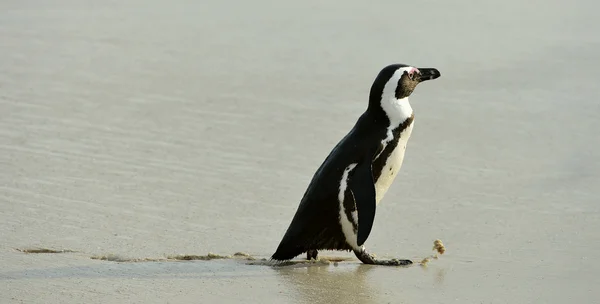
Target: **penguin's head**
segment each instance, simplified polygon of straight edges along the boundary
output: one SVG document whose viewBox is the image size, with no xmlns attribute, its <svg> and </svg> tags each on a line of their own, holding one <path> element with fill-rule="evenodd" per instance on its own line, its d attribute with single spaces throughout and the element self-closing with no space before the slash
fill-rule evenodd
<svg viewBox="0 0 600 304">
<path fill-rule="evenodd" d="M 434 68 L 418 68 L 404 64 L 392 64 L 382 69 L 376 78 L 372 86 L 370 94 L 370 106 L 379 106 L 382 102 L 386 102 L 390 100 L 401 100 L 411 95 L 417 85 L 425 81 L 435 79 L 441 76 L 440 72 Z"/>
</svg>

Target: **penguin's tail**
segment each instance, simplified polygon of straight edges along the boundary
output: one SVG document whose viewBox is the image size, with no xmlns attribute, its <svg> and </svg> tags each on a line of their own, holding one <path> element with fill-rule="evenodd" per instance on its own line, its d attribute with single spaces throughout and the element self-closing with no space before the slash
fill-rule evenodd
<svg viewBox="0 0 600 304">
<path fill-rule="evenodd" d="M 309 250 L 303 247 L 305 246 L 300 246 L 293 244 L 290 242 L 286 242 L 286 239 L 284 238 L 271 258 L 272 260 L 283 261 L 290 260 L 303 253 Z"/>
</svg>

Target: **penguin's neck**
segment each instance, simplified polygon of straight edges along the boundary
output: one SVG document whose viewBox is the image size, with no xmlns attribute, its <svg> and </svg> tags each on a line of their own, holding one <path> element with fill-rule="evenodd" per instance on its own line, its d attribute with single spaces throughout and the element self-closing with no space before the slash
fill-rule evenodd
<svg viewBox="0 0 600 304">
<path fill-rule="evenodd" d="M 413 110 L 409 102 L 408 97 L 398 99 L 393 96 L 383 96 L 381 102 L 381 106 L 390 123 L 390 127 L 394 128 L 394 127 L 398 126 L 403 123 L 413 115 Z"/>
</svg>

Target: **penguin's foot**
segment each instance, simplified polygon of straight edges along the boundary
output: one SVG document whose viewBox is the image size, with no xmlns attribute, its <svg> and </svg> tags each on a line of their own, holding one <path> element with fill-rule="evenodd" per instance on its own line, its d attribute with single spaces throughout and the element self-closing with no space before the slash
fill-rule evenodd
<svg viewBox="0 0 600 304">
<path fill-rule="evenodd" d="M 307 260 L 309 260 L 309 261 L 313 259 L 316 260 L 318 256 L 318 251 L 314 249 L 312 249 L 307 251 Z"/>
<path fill-rule="evenodd" d="M 365 264 L 377 265 L 394 266 L 404 266 L 412 264 L 413 262 L 409 260 L 400 259 L 382 260 L 375 259 L 375 257 L 367 252 L 363 247 L 360 251 L 354 250 L 355 255 L 359 260 Z"/>
</svg>

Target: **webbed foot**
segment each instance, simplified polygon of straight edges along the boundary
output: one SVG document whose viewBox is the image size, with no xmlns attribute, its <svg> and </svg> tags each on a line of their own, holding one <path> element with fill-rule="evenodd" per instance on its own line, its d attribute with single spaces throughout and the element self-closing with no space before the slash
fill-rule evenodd
<svg viewBox="0 0 600 304">
<path fill-rule="evenodd" d="M 413 262 L 409 260 L 401 259 L 380 260 L 376 259 L 373 255 L 369 254 L 364 247 L 359 251 L 355 250 L 354 252 L 356 256 L 359 260 L 365 264 L 377 265 L 394 266 L 404 266 L 412 264 Z"/>
</svg>

